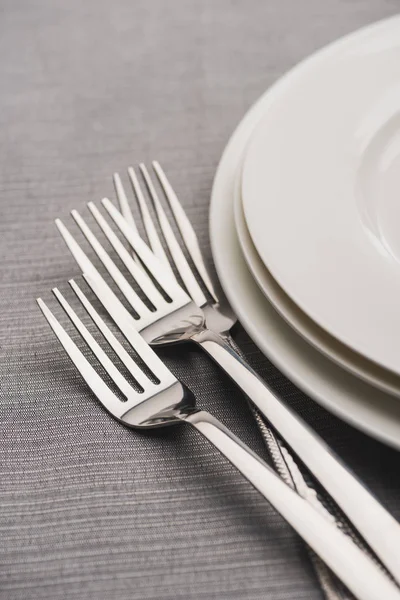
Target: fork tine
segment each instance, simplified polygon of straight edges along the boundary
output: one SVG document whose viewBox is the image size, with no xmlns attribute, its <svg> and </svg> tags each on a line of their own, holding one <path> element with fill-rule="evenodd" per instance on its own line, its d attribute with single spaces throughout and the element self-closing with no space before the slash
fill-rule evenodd
<svg viewBox="0 0 400 600">
<path fill-rule="evenodd" d="M 185 286 L 195 303 L 200 307 L 206 304 L 207 300 L 193 273 L 191 268 L 177 240 L 173 231 L 153 185 L 145 165 L 142 162 L 139 167 L 145 181 L 154 205 L 163 235 L 175 264 Z"/>
<path fill-rule="evenodd" d="M 88 385 L 107 410 L 115 415 L 122 414 L 126 411 L 121 409 L 123 405 L 102 379 L 88 361 L 67 333 L 41 298 L 37 298 L 37 302 L 44 316 L 66 352 Z"/>
<path fill-rule="evenodd" d="M 67 246 L 70 251 L 83 272 L 85 272 L 95 278 L 102 279 L 102 277 L 98 271 L 90 260 L 86 255 L 65 226 L 60 219 L 56 219 L 55 222 L 57 227 Z M 104 284 L 108 289 L 111 295 L 113 293 L 109 287 L 104 280 Z"/>
<path fill-rule="evenodd" d="M 175 278 L 175 276 L 156 229 L 145 199 L 133 168 L 129 167 L 128 172 L 133 189 L 140 208 L 142 219 L 149 242 L 150 246 L 154 253 L 166 266 L 171 275 Z"/>
<path fill-rule="evenodd" d="M 104 351 L 85 326 L 67 301 L 57 288 L 53 288 L 53 293 L 64 310 L 74 325 L 107 373 L 127 399 L 131 399 L 132 395 L 137 393 L 134 389 L 123 376 L 108 357 Z"/>
<path fill-rule="evenodd" d="M 131 226 L 135 232 L 139 234 L 136 224 L 136 222 L 131 211 L 127 197 L 120 177 L 118 173 L 113 173 L 113 180 L 115 189 L 121 212 Z M 133 258 L 137 264 L 141 267 L 140 260 L 134 251 L 132 251 Z"/>
<path fill-rule="evenodd" d="M 153 161 L 152 165 L 172 211 L 186 247 L 206 288 L 215 301 L 218 302 L 218 298 L 214 287 L 205 265 L 200 248 L 197 236 L 188 218 L 171 185 L 158 161 Z"/>
<path fill-rule="evenodd" d="M 113 178 L 114 185 L 116 193 L 119 203 L 121 212 L 125 218 L 137 234 L 139 234 L 136 224 L 136 222 L 131 211 L 129 203 L 120 177 L 118 173 L 114 173 Z"/>
<path fill-rule="evenodd" d="M 101 284 L 101 282 L 84 273 L 83 277 L 99 300 L 103 304 L 113 320 L 124 336 L 138 355 L 160 381 L 166 381 L 175 382 L 176 380 L 169 370 L 159 358 L 140 334 L 134 321 L 126 318 L 125 313 L 129 315 L 124 306 L 121 312 L 118 307 L 110 301 Z M 130 225 L 126 226 L 130 229 Z"/>
<path fill-rule="evenodd" d="M 105 208 L 120 230 L 126 239 L 137 253 L 151 274 L 171 299 L 174 302 L 178 304 L 187 303 L 190 299 L 186 293 L 176 280 L 170 276 L 170 272 L 166 271 L 164 263 L 159 260 L 153 253 L 141 237 L 134 232 L 122 215 L 107 198 L 103 198 L 102 203 Z"/>
<path fill-rule="evenodd" d="M 91 202 L 88 202 L 88 207 L 98 224 L 129 272 L 136 281 L 139 286 L 155 308 L 165 305 L 166 301 L 159 291 L 158 291 L 153 282 L 146 272 L 138 266 L 129 253 L 108 224 L 95 205 Z"/>
<path fill-rule="evenodd" d="M 82 271 L 91 282 L 96 282 L 96 295 L 111 315 L 114 313 L 120 315 L 120 320 L 124 320 L 125 326 L 132 326 L 136 327 L 136 321 L 120 301 L 83 251 L 60 219 L 56 219 L 56 225 L 68 248 L 78 264 Z"/>
<path fill-rule="evenodd" d="M 139 316 L 140 320 L 142 317 L 146 322 L 151 316 L 151 311 L 144 303 L 109 256 L 85 222 L 76 210 L 70 212 L 84 235 L 100 259 L 110 275 L 131 306 Z"/>
<path fill-rule="evenodd" d="M 147 325 L 142 319 L 136 321 L 117 297 L 71 235 L 59 219 L 56 222 L 59 230 L 68 247 L 82 269 L 84 278 L 132 347 L 159 380 L 172 384 L 177 380 L 169 370 L 148 345 L 137 330 L 138 326 L 143 328 Z M 175 280 L 171 281 L 170 277 L 165 277 L 162 264 L 160 269 L 159 263 L 140 236 L 136 235 L 116 208 L 108 201 L 111 208 L 122 221 L 122 225 L 127 231 L 127 240 L 135 241 L 140 249 L 138 253 L 145 264 L 148 262 L 155 277 L 160 283 L 172 300 L 171 305 L 178 308 L 187 304 L 189 299 L 184 291 Z M 153 323 L 154 318 L 149 310 L 151 318 L 148 324 Z M 156 273 L 158 268 L 161 273 Z"/>
<path fill-rule="evenodd" d="M 72 278 L 69 282 L 71 287 L 94 322 L 104 337 L 130 373 L 142 388 L 148 387 L 154 385 L 146 376 L 143 372 L 129 355 L 119 341 L 114 335 L 77 284 Z"/>
</svg>

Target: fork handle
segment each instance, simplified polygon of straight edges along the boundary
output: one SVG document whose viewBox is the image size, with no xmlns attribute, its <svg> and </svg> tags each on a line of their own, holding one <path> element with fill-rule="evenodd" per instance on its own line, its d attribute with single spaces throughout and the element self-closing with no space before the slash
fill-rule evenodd
<svg viewBox="0 0 400 600">
<path fill-rule="evenodd" d="M 333 520 L 329 520 L 293 490 L 261 459 L 213 416 L 204 411 L 195 411 L 181 418 L 189 423 L 215 446 L 275 508 L 334 572 L 359 600 L 376 600 L 380 598 L 387 600 L 400 600 L 400 591 L 371 558 L 366 555 L 351 539 L 337 528 Z"/>
<path fill-rule="evenodd" d="M 205 329 L 191 338 L 200 345 L 225 371 L 249 398 L 263 415 L 298 456 L 337 503 L 367 542 L 398 583 L 400 583 L 400 525 L 311 428 L 281 400 L 276 396 L 266 384 L 220 335 Z"/>
</svg>

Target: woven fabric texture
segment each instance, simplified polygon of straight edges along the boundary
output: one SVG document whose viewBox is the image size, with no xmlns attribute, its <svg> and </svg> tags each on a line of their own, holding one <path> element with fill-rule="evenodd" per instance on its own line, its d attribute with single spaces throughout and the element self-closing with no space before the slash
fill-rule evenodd
<svg viewBox="0 0 400 600">
<path fill-rule="evenodd" d="M 363 25 L 396 12 L 396 0 L 268 0 L 170 0 L 67 0 L 2 0 L 0 8 L 0 503 L 0 600 L 142 600 L 169 599 L 322 600 L 322 594 L 302 542 L 268 504 L 201 437 L 185 427 L 143 434 L 124 428 L 105 413 L 90 394 L 39 312 L 34 299 L 40 295 L 55 307 L 51 287 L 67 290 L 67 280 L 79 272 L 53 224 L 57 216 L 72 224 L 68 211 L 75 207 L 85 214 L 86 202 L 114 196 L 111 174 L 132 164 L 157 158 L 163 165 L 197 231 L 208 262 L 212 269 L 208 232 L 208 206 L 214 172 L 227 139 L 245 111 L 271 83 L 302 58 L 328 42 Z M 234 337 L 253 367 L 322 435 L 400 520 L 400 455 L 338 420 L 310 400 L 278 372 L 238 327 Z M 267 451 L 243 397 L 206 356 L 189 344 L 161 352 L 173 370 L 196 393 L 199 405 L 211 411 L 263 457 Z"/>
</svg>

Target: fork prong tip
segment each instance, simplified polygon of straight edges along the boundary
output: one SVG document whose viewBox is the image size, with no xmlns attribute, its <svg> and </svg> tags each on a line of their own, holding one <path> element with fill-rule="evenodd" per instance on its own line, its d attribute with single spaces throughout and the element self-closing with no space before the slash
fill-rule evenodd
<svg viewBox="0 0 400 600">
<path fill-rule="evenodd" d="M 38 297 L 36 300 L 37 303 L 39 307 L 43 314 L 47 314 L 45 313 L 49 311 L 49 310 L 47 306 L 41 297 Z"/>
<path fill-rule="evenodd" d="M 128 167 L 128 174 L 134 187 L 136 186 L 137 182 L 137 176 L 135 170 L 133 166 L 129 166 L 131 167 Z"/>
</svg>

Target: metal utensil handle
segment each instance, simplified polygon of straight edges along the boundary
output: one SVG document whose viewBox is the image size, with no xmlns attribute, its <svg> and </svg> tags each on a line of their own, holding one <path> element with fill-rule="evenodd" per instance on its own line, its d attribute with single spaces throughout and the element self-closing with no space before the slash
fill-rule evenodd
<svg viewBox="0 0 400 600">
<path fill-rule="evenodd" d="M 318 435 L 297 415 L 278 398 L 242 358 L 217 334 L 207 330 L 195 335 L 193 339 L 218 363 L 250 399 L 332 497 L 351 521 L 395 579 L 400 583 L 400 525 L 340 460 Z"/>
<path fill-rule="evenodd" d="M 321 491 L 318 495 L 311 484 L 307 483 L 300 468 L 298 459 L 288 448 L 271 427 L 252 402 L 248 400 L 249 406 L 266 446 L 276 472 L 280 475 L 281 479 L 321 512 L 326 514 L 328 518 L 334 518 L 336 525 L 343 532 L 350 536 L 357 545 L 374 560 L 379 561 L 372 553 L 358 533 L 350 527 L 347 519 L 339 508 L 330 501 L 329 506 L 329 512 L 326 508 L 326 501 L 331 498 L 326 492 L 322 502 Z M 306 549 L 326 600 L 350 600 L 355 597 L 348 590 L 344 588 L 343 584 L 307 544 Z M 241 358 L 246 360 L 245 355 L 230 333 L 225 333 L 224 337 L 226 341 Z"/>
<path fill-rule="evenodd" d="M 335 573 L 359 600 L 375 600 L 379 598 L 394 600 L 400 600 L 400 591 L 395 585 L 363 551 L 357 547 L 351 539 L 340 531 L 333 522 L 328 520 L 294 491 L 265 463 L 261 459 L 215 418 L 203 411 L 197 411 L 184 418 L 216 447 L 273 506 Z"/>
</svg>

